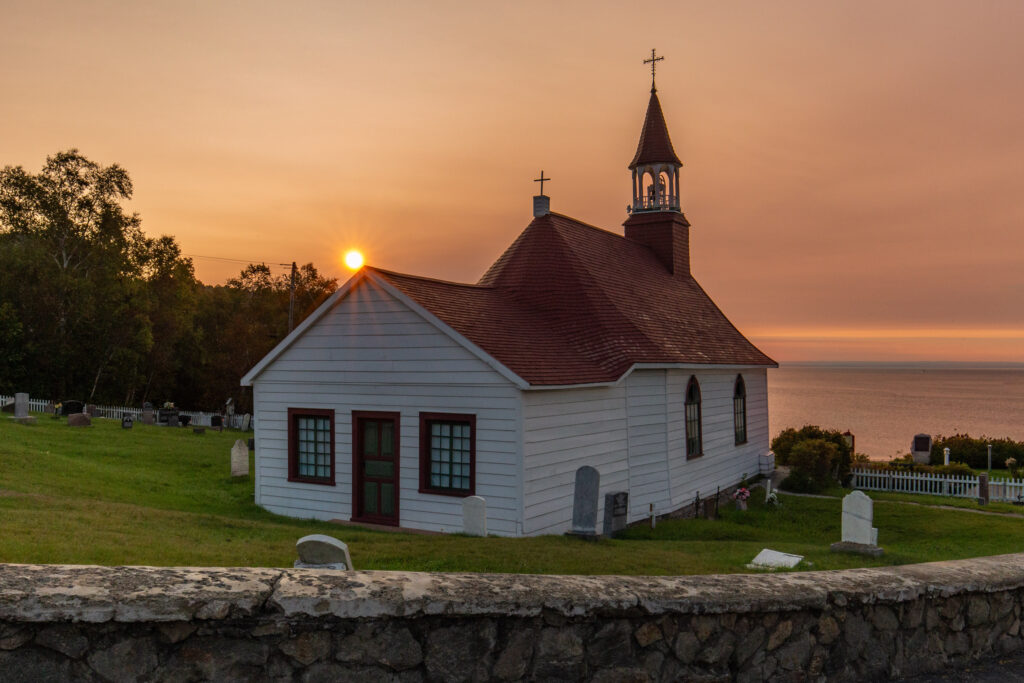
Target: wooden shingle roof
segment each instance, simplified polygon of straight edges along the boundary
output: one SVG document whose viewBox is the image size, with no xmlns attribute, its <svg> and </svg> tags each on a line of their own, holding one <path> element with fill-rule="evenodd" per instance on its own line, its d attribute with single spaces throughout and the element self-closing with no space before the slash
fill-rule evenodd
<svg viewBox="0 0 1024 683">
<path fill-rule="evenodd" d="M 371 270 L 533 386 L 615 382 L 636 363 L 771 366 L 776 364 L 742 336 L 691 276 L 672 276 L 647 246 L 559 214 L 549 214 L 535 219 L 475 285 L 447 282 L 375 269 Z"/>
</svg>

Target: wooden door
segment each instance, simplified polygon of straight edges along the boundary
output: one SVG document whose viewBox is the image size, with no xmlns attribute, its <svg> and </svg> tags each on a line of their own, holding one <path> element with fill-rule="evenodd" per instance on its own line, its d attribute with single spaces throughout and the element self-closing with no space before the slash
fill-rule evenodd
<svg viewBox="0 0 1024 683">
<path fill-rule="evenodd" d="M 393 525 L 399 525 L 399 413 L 381 413 L 355 412 L 353 422 L 354 505 L 353 520 Z"/>
</svg>

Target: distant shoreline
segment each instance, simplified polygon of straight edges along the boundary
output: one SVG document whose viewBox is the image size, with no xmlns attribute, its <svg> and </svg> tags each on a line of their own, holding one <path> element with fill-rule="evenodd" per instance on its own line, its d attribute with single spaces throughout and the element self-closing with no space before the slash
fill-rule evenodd
<svg viewBox="0 0 1024 683">
<path fill-rule="evenodd" d="M 780 367 L 794 368 L 801 367 L 816 368 L 867 369 L 875 369 L 896 370 L 901 369 L 916 370 L 923 369 L 946 370 L 1016 370 L 1024 371 L 1024 362 L 998 361 L 787 361 L 779 361 Z"/>
</svg>

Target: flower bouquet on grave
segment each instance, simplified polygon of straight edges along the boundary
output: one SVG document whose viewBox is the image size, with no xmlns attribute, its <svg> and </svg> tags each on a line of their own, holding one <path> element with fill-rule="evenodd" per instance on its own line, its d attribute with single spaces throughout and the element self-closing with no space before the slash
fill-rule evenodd
<svg viewBox="0 0 1024 683">
<path fill-rule="evenodd" d="M 750 490 L 744 486 L 740 486 L 732 493 L 732 497 L 736 502 L 737 509 L 742 510 L 747 510 L 747 501 L 750 496 Z"/>
</svg>

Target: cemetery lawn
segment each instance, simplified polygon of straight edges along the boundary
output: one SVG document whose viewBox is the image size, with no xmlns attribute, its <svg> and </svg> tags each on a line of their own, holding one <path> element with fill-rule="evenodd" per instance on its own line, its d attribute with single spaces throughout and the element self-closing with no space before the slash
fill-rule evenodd
<svg viewBox="0 0 1024 683">
<path fill-rule="evenodd" d="M 881 501 L 875 507 L 875 523 L 886 556 L 877 559 L 829 553 L 829 544 L 840 538 L 840 499 L 783 496 L 780 510 L 765 509 L 760 490 L 755 490 L 748 513 L 723 507 L 720 520 L 659 521 L 656 530 L 635 526 L 622 538 L 591 543 L 561 536 L 518 539 L 393 533 L 279 517 L 254 505 L 252 477 L 229 477 L 229 451 L 239 432 L 193 434 L 191 430 L 138 425 L 126 432 L 118 421 L 97 419 L 90 428 L 68 428 L 64 421 L 39 415 L 39 424 L 30 428 L 0 418 L 0 562 L 178 566 L 255 566 L 290 567 L 295 557 L 295 540 L 309 533 L 327 533 L 348 543 L 357 569 L 536 573 L 661 575 L 739 572 L 764 547 L 803 555 L 818 569 L 900 564 L 1024 551 L 1024 518 L 975 514 Z"/>
</svg>

